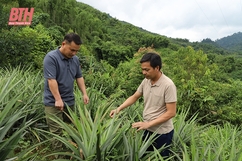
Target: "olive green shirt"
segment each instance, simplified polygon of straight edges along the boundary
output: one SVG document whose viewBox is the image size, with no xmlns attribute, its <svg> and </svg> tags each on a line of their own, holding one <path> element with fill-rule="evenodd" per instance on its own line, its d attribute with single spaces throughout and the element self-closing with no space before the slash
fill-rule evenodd
<svg viewBox="0 0 242 161">
<path fill-rule="evenodd" d="M 143 94 L 144 99 L 144 103 L 143 118 L 145 122 L 148 122 L 157 118 L 166 112 L 166 103 L 170 103 L 177 102 L 177 94 L 176 87 L 172 80 L 162 73 L 161 77 L 159 79 L 156 83 L 152 85 L 149 79 L 144 79 L 138 88 L 137 91 Z M 161 134 L 169 133 L 170 131 L 174 129 L 172 119 L 170 119 L 165 122 L 155 126 L 151 127 L 147 130 Z"/>
</svg>

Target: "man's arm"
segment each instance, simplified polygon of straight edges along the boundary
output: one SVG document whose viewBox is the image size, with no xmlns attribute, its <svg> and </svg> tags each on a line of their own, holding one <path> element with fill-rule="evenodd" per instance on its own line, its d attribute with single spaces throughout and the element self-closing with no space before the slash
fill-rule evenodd
<svg viewBox="0 0 242 161">
<path fill-rule="evenodd" d="M 87 94 L 86 89 L 85 82 L 83 77 L 79 77 L 81 78 L 77 78 L 76 80 L 79 90 L 82 92 L 84 104 L 88 104 L 89 100 L 89 98 Z"/>
<path fill-rule="evenodd" d="M 118 113 L 125 108 L 131 105 L 137 101 L 142 95 L 140 92 L 136 91 L 135 93 L 123 102 L 123 104 L 122 104 L 116 109 L 111 111 L 110 113 L 110 117 L 113 117 L 116 112 L 116 114 Z"/>
<path fill-rule="evenodd" d="M 64 106 L 64 104 L 61 97 L 60 93 L 59 93 L 57 81 L 54 79 L 48 79 L 48 82 L 49 88 L 51 92 L 55 99 L 55 107 L 61 110 L 63 110 Z"/>
<path fill-rule="evenodd" d="M 158 118 L 153 120 L 149 122 L 150 126 L 150 127 L 161 124 L 162 123 L 167 121 L 172 118 L 176 115 L 176 102 L 172 103 L 166 103 L 166 105 L 167 111 L 159 117 Z"/>
</svg>

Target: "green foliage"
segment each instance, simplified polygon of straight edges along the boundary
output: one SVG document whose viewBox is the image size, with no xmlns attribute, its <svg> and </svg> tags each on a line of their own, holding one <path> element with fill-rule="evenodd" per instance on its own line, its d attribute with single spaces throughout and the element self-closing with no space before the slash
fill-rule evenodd
<svg viewBox="0 0 242 161">
<path fill-rule="evenodd" d="M 221 76 L 216 78 L 217 81 L 222 82 L 228 82 L 228 80 L 232 78 L 236 80 L 237 79 L 242 80 L 241 74 L 242 68 L 242 61 L 241 56 L 233 54 L 234 55 L 229 55 L 225 56 L 214 54 L 208 54 L 209 62 L 218 64 L 219 70 L 219 75 L 221 75 Z"/>
<path fill-rule="evenodd" d="M 216 65 L 207 63 L 207 56 L 201 51 L 196 51 L 190 47 L 185 48 L 180 48 L 177 52 L 173 52 L 168 55 L 162 54 L 163 58 L 165 58 L 163 66 L 163 72 L 167 75 L 173 80 L 177 87 L 178 93 L 178 102 L 182 102 L 180 106 L 178 103 L 178 107 L 191 107 L 191 115 L 199 110 L 201 115 L 202 116 L 208 112 L 211 105 L 214 101 L 214 98 L 208 93 L 210 90 L 209 82 L 213 82 L 212 77 L 216 70 Z"/>
<path fill-rule="evenodd" d="M 191 107 L 190 116 L 199 111 L 199 118 L 202 117 L 201 123 L 207 123 L 212 122 L 216 120 L 220 120 L 222 124 L 222 122 L 227 121 L 234 124 L 239 125 L 239 121 L 241 116 L 240 108 L 241 92 L 240 87 L 241 81 L 236 81 L 230 78 L 224 74 L 231 69 L 232 72 L 235 67 L 234 64 L 235 61 L 240 62 L 232 57 L 227 57 L 227 59 L 224 57 L 219 57 L 220 59 L 216 57 L 210 57 L 213 55 L 209 55 L 209 59 L 202 51 L 196 51 L 189 47 L 187 48 L 182 48 L 176 52 L 171 52 L 168 50 L 163 50 L 161 51 L 164 62 L 163 66 L 163 70 L 165 74 L 172 78 L 175 83 L 177 87 L 178 93 L 178 108 L 184 108 Z M 224 64 L 222 66 L 218 66 L 218 64 Z M 223 70 L 222 68 L 226 68 L 227 71 Z M 215 62 L 220 61 L 220 63 Z"/>
<path fill-rule="evenodd" d="M 11 69 L 9 70 L 5 69 L 1 69 L 1 73 L 0 78 L 1 78 L 0 87 L 0 103 L 1 101 L 0 108 L 0 160 L 3 160 L 11 158 L 18 158 L 18 155 L 15 154 L 15 151 L 20 140 L 28 134 L 28 128 L 38 121 L 41 117 L 41 113 L 37 107 L 40 102 L 39 97 L 40 92 L 39 88 L 42 81 L 39 85 L 39 82 L 35 80 L 39 78 L 37 73 L 35 78 L 30 78 L 30 68 L 24 69 Z"/>
<path fill-rule="evenodd" d="M 35 11 L 32 19 L 31 27 L 33 27 L 33 29 L 36 25 L 41 24 L 47 26 L 51 23 L 50 15 L 46 13 L 38 12 Z"/>
<path fill-rule="evenodd" d="M 230 53 L 231 52 L 227 51 L 224 49 L 220 47 L 216 44 L 214 42 L 210 43 L 203 42 L 199 43 L 195 43 L 191 45 L 193 46 L 195 50 L 202 50 L 206 53 L 215 53 L 223 55 L 229 55 Z"/>
<path fill-rule="evenodd" d="M 216 119 L 220 119 L 218 120 L 229 122 L 235 125 L 240 125 L 241 123 L 241 118 L 242 114 L 240 108 L 241 110 L 241 100 L 242 96 L 240 90 L 242 83 L 241 85 L 241 81 L 234 81 L 230 80 L 232 81 L 228 84 L 229 83 L 218 84 L 218 83 L 214 86 L 213 91 L 213 95 L 216 101 L 216 103 L 213 109 L 214 110 L 213 115 L 215 118 Z"/>
<path fill-rule="evenodd" d="M 234 34 L 220 39 L 215 41 L 218 44 L 224 48 L 233 52 L 236 52 L 241 54 L 241 50 L 242 50 L 241 46 L 242 42 L 241 40 L 242 36 L 242 33 L 240 32 L 236 33 L 234 33 Z"/>
<path fill-rule="evenodd" d="M 178 131 L 174 133 L 173 145 L 172 150 L 175 156 L 175 160 L 189 161 L 198 160 L 207 160 L 205 161 L 212 160 L 210 161 L 218 160 L 225 161 L 241 160 L 242 154 L 240 150 L 241 146 L 241 129 L 237 127 L 230 124 L 226 124 L 223 126 L 213 126 L 208 124 L 200 126 L 198 126 L 197 113 L 191 118 L 187 120 L 188 114 L 188 108 L 187 111 L 183 110 L 179 111 L 179 115 L 176 116 L 174 120 L 175 122 L 175 128 Z"/>
<path fill-rule="evenodd" d="M 121 79 L 116 80 L 120 88 L 123 92 L 123 97 L 126 98 L 132 95 L 137 89 L 139 85 L 143 79 L 144 78 L 141 71 L 140 64 L 139 62 L 142 55 L 142 53 L 136 53 L 134 56 L 134 58 L 127 61 L 119 64 L 119 65 L 116 69 L 114 75 L 115 78 L 119 78 Z M 116 90 L 115 92 L 117 92 Z"/>
<path fill-rule="evenodd" d="M 28 61 L 29 65 L 33 65 L 34 68 L 39 69 L 42 67 L 42 62 L 45 55 L 49 50 L 53 50 L 55 46 L 55 44 L 48 34 L 48 33 L 45 28 L 41 25 L 37 25 L 34 30 L 33 28 L 27 27 L 17 28 L 13 28 L 9 31 L 7 31 L 3 32 L 0 36 L 0 41 L 5 43 L 1 43 L 0 46 L 3 49 L 0 53 L 2 58 L 1 61 L 1 65 L 2 67 L 10 65 L 14 67 L 25 64 L 27 63 Z"/>
<path fill-rule="evenodd" d="M 62 27 L 58 26 L 49 26 L 51 27 L 47 28 L 48 34 L 51 38 L 51 40 L 55 41 L 55 43 L 57 46 L 61 45 L 61 44 L 63 40 L 63 35 L 65 35 L 65 31 Z"/>
<path fill-rule="evenodd" d="M 109 96 L 114 93 L 117 92 L 118 92 L 119 87 L 119 83 L 118 80 L 115 79 L 114 72 L 114 68 L 105 61 L 101 61 L 101 64 L 97 65 L 98 64 L 92 64 L 88 71 L 86 71 L 85 78 L 86 85 L 92 87 L 97 90 L 102 89 L 104 92 L 105 96 Z M 91 63 L 93 63 L 92 61 Z M 117 97 L 117 94 L 116 95 Z"/>
<path fill-rule="evenodd" d="M 185 108 L 190 107 L 191 109 L 189 114 L 190 118 L 194 113 L 199 112 L 198 118 L 202 118 L 199 123 L 208 123 L 219 119 L 221 124 L 226 121 L 228 121 L 234 124 L 239 124 L 239 119 L 241 115 L 239 111 L 240 99 L 241 99 L 239 87 L 240 81 L 236 81 L 230 80 L 223 76 L 216 63 L 209 60 L 208 56 L 201 51 L 195 51 L 192 47 L 182 48 L 176 52 L 169 49 L 164 49 L 160 50 L 163 61 L 163 72 L 171 78 L 176 83 L 178 94 L 178 108 Z M 102 61 L 102 66 L 98 66 L 98 62 L 92 61 L 92 65 L 88 66 L 89 71 L 84 74 L 87 80 L 88 86 L 95 84 L 93 87 L 97 89 L 103 88 L 105 90 L 104 94 L 108 97 L 113 98 L 127 98 L 135 92 L 143 77 L 140 70 L 140 65 L 139 61 L 144 51 L 149 50 L 145 48 L 134 54 L 134 58 L 119 64 L 119 65 L 116 69 L 112 68 L 107 62 Z M 227 79 L 225 83 L 217 82 L 219 80 L 221 81 Z M 235 107 L 232 110 L 231 107 Z"/>
<path fill-rule="evenodd" d="M 43 109 L 41 108 L 43 83 L 40 73 L 34 73 L 29 67 L 22 70 L 18 69 L 4 70 L 1 71 L 0 96 L 1 108 L 0 110 L 1 128 L 0 138 L 2 139 L 0 145 L 1 160 L 7 159 L 36 160 L 49 160 L 55 154 L 68 156 L 78 160 L 95 160 L 163 160 L 201 160 L 205 158 L 207 160 L 241 160 L 241 129 L 230 124 L 218 125 L 207 124 L 201 125 L 199 123 L 202 118 L 197 113 L 190 117 L 190 108 L 179 108 L 176 116 L 174 119 L 174 124 L 175 130 L 172 148 L 172 153 L 171 157 L 167 159 L 163 159 L 159 154 L 160 149 L 148 154 L 141 159 L 151 141 L 143 142 L 141 140 L 142 132 L 138 132 L 130 128 L 131 123 L 142 120 L 142 103 L 137 102 L 129 108 L 124 110 L 112 119 L 108 116 L 111 109 L 115 108 L 118 101 L 123 101 L 123 98 L 117 99 L 105 97 L 103 88 L 95 90 L 94 87 L 87 89 L 90 100 L 89 105 L 84 105 L 81 94 L 76 88 L 75 93 L 77 107 L 72 112 L 70 109 L 70 114 L 73 124 L 66 124 L 54 117 L 52 118 L 62 126 L 65 136 L 60 136 L 54 135 L 48 132 L 45 127 L 39 125 L 33 128 L 33 123 L 41 123 L 39 119 L 43 117 Z M 48 143 L 53 137 L 61 141 L 67 148 L 68 152 L 60 152 L 56 149 L 48 149 Z M 227 91 L 233 93 L 241 86 L 240 81 L 232 83 L 233 91 L 229 91 L 230 86 L 226 87 L 222 87 L 216 91 L 223 89 L 222 93 Z M 215 92 L 216 100 L 220 97 L 219 92 Z M 143 52 L 136 54 L 137 58 L 141 56 Z M 221 101 L 231 99 L 221 97 Z M 235 93 L 234 97 L 241 97 Z M 229 95 L 225 93 L 224 96 Z M 230 103 L 234 102 L 233 99 Z"/>
<path fill-rule="evenodd" d="M 1 31 L 3 29 L 8 29 L 8 24 L 7 23 L 9 18 L 9 14 L 8 16 L 10 9 L 10 7 L 2 5 L 0 7 L 0 27 Z"/>
<path fill-rule="evenodd" d="M 130 46 L 122 46 L 114 45 L 116 44 L 112 41 L 108 41 L 106 42 L 102 42 L 102 44 L 100 45 L 96 45 L 94 48 L 94 49 L 97 53 L 97 56 L 98 60 L 105 60 L 111 65 L 114 67 L 117 67 L 119 63 L 120 63 L 127 60 L 127 58 L 130 58 L 132 54 L 132 47 Z"/>
<path fill-rule="evenodd" d="M 128 111 L 123 113 L 124 116 L 115 116 L 112 120 L 108 115 L 110 111 L 113 107 L 113 102 L 104 98 L 101 101 L 100 97 L 100 93 L 92 90 L 88 90 L 88 94 L 90 95 L 90 100 L 91 104 L 84 105 L 81 99 L 77 100 L 77 105 L 73 111 L 68 108 L 69 113 L 70 113 L 69 117 L 71 118 L 73 124 L 71 125 L 65 123 L 61 120 L 55 117 L 51 118 L 56 122 L 63 128 L 64 132 L 64 136 L 61 136 L 49 133 L 51 135 L 55 138 L 61 141 L 67 148 L 67 152 L 58 152 L 58 150 L 54 151 L 50 154 L 45 156 L 48 157 L 56 154 L 61 155 L 69 156 L 78 160 L 101 160 L 99 161 L 106 160 L 147 160 L 149 157 L 150 159 L 161 156 L 158 154 L 149 154 L 143 158 L 142 157 L 145 152 L 147 148 L 151 143 L 152 137 L 145 142 L 142 142 L 141 138 L 142 132 L 138 132 L 134 129 L 132 129 L 130 125 L 133 121 L 132 115 L 126 115 L 129 113 Z M 79 93 L 76 93 L 76 97 L 81 97 Z M 135 109 L 141 105 L 137 103 Z M 138 112 L 134 116 L 140 115 Z"/>
</svg>

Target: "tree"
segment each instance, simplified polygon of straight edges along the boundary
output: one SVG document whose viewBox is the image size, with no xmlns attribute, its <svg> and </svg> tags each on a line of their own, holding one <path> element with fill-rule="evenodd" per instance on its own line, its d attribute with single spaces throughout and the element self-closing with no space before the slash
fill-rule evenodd
<svg viewBox="0 0 242 161">
<path fill-rule="evenodd" d="M 163 55 L 163 57 L 167 56 L 168 58 L 164 59 L 163 69 L 166 74 L 174 81 L 177 87 L 178 91 L 178 102 L 182 102 L 182 108 L 186 108 L 190 107 L 190 116 L 192 116 L 195 112 L 199 111 L 199 116 L 203 117 L 203 116 L 207 114 L 211 114 L 211 110 L 212 111 L 215 104 L 215 98 L 213 89 L 214 89 L 213 78 L 215 74 L 218 69 L 216 64 L 209 64 L 208 61 L 207 55 L 200 51 L 195 51 L 191 46 L 186 48 L 181 48 L 176 52 L 169 53 L 169 57 L 167 55 Z M 207 121 L 206 119 L 202 121 Z"/>
<path fill-rule="evenodd" d="M 15 27 L 8 31 L 2 32 L 4 33 L 0 35 L 0 43 L 1 41 L 0 47 L 2 51 L 0 53 L 2 58 L 1 61 L 1 66 L 11 65 L 11 66 L 15 67 L 26 64 L 26 62 L 33 65 L 36 68 L 41 68 L 42 66 L 42 61 L 44 56 L 49 50 L 53 50 L 56 46 L 54 42 L 49 35 L 48 31 L 41 25 L 37 25 L 35 29 L 33 29 L 29 27 Z"/>
</svg>

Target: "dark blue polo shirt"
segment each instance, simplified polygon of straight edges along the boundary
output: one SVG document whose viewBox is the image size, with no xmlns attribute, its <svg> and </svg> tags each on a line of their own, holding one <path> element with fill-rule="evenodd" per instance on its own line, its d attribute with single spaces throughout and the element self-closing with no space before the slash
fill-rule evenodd
<svg viewBox="0 0 242 161">
<path fill-rule="evenodd" d="M 76 78 L 78 78 L 82 77 L 82 73 L 80 68 L 80 64 L 79 60 L 77 56 L 75 56 L 69 59 L 65 58 L 58 49 L 56 49 L 46 54 L 43 64 L 44 64 L 44 76 L 45 80 L 44 89 L 44 105 L 47 106 L 54 106 L 55 104 L 55 100 L 49 88 L 48 81 L 48 79 L 56 79 L 57 83 L 58 83 L 58 87 L 61 97 L 64 102 L 70 106 L 74 105 L 75 101 L 74 94 L 73 89 L 74 91 L 74 82 Z"/>
</svg>

